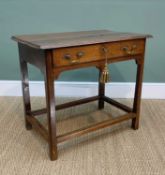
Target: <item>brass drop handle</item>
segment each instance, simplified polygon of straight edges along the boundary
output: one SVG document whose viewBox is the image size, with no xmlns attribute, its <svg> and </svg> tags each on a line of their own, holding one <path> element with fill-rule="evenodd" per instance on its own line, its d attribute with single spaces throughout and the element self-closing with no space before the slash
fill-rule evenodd
<svg viewBox="0 0 165 175">
<path fill-rule="evenodd" d="M 77 59 L 73 60 L 71 60 L 70 63 L 72 64 L 79 63 L 79 60 Z"/>
<path fill-rule="evenodd" d="M 86 54 L 84 52 L 80 51 L 78 52 L 77 52 L 76 56 L 78 57 L 76 58 L 80 58 L 84 56 Z"/>
<path fill-rule="evenodd" d="M 79 59 L 72 59 L 72 56 L 69 54 L 65 54 L 63 58 L 66 60 L 67 60 L 72 64 L 79 63 Z"/>
<path fill-rule="evenodd" d="M 64 57 L 64 59 L 69 60 L 71 60 L 71 55 L 69 54 L 65 54 Z"/>
<path fill-rule="evenodd" d="M 126 46 L 121 49 L 126 53 L 126 54 L 131 55 L 135 54 L 135 50 L 137 47 L 137 45 L 133 45 L 131 49 L 128 49 L 130 48 Z"/>
</svg>

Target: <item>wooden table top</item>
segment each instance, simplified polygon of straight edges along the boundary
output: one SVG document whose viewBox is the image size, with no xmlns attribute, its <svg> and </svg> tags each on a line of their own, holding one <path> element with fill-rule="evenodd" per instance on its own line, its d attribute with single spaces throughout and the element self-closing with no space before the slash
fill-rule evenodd
<svg viewBox="0 0 165 175">
<path fill-rule="evenodd" d="M 50 49 L 57 48 L 74 46 L 85 45 L 100 43 L 110 42 L 126 40 L 138 39 L 142 38 L 153 37 L 150 35 L 141 34 L 131 33 L 125 33 L 115 32 L 107 30 L 94 30 L 92 31 L 70 32 L 60 33 L 38 34 L 26 35 L 13 36 L 12 39 L 20 43 L 22 43 L 31 47 L 39 49 Z"/>
</svg>

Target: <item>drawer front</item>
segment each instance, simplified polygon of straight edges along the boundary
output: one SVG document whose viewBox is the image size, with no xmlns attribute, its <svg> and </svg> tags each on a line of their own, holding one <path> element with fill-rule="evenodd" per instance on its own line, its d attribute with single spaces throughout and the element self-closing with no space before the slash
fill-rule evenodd
<svg viewBox="0 0 165 175">
<path fill-rule="evenodd" d="M 105 59 L 105 53 L 103 52 L 103 48 L 105 48 L 108 50 L 107 55 L 108 59 L 115 58 L 115 57 L 132 56 L 139 54 L 141 54 L 144 52 L 144 48 L 145 44 L 144 40 L 132 40 L 130 41 L 126 41 L 116 42 L 110 43 L 98 44 L 83 46 L 70 47 L 66 48 L 61 48 L 53 50 L 53 65 L 56 67 L 63 66 L 67 66 L 75 64 L 86 63 L 94 61 L 103 60 Z"/>
<path fill-rule="evenodd" d="M 57 49 L 53 51 L 53 64 L 56 66 L 62 66 L 75 64 L 89 62 L 98 60 L 102 58 L 101 48 L 100 44 L 95 44 L 97 45 L 80 46 L 74 47 L 63 48 Z"/>
<path fill-rule="evenodd" d="M 142 54 L 144 53 L 145 45 L 145 41 L 143 40 L 133 40 L 129 41 L 125 41 L 113 43 L 114 44 L 110 43 L 107 47 L 109 51 L 110 49 L 110 57 L 118 57 L 129 56 L 133 56 L 138 54 Z"/>
</svg>

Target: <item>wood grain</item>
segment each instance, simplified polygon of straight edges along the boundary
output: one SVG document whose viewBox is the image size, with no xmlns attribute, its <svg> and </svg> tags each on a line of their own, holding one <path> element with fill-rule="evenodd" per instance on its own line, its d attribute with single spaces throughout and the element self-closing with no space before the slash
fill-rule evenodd
<svg viewBox="0 0 165 175">
<path fill-rule="evenodd" d="M 108 50 L 107 54 L 107 58 L 109 59 L 117 57 L 121 57 L 128 56 L 130 55 L 123 49 L 126 48 L 131 52 L 133 48 L 133 52 L 131 53 L 132 57 L 133 55 L 142 54 L 144 51 L 144 45 L 145 41 L 142 39 L 135 39 L 137 40 L 132 40 L 119 42 L 115 42 L 103 44 L 98 44 L 88 45 L 84 46 L 70 47 L 55 49 L 53 51 L 53 65 L 55 68 L 61 66 L 65 66 L 75 64 L 86 63 L 99 60 L 105 60 L 105 53 L 103 52 L 103 48 L 105 48 Z M 82 57 L 80 59 L 78 56 L 79 53 L 83 53 Z M 70 56 L 70 58 L 65 58 L 66 55 Z M 136 46 L 136 47 L 134 50 L 133 47 Z"/>
<path fill-rule="evenodd" d="M 93 31 L 73 32 L 61 33 L 41 34 L 29 35 L 25 35 L 13 36 L 12 39 L 16 41 L 30 46 L 38 49 L 48 49 L 57 48 L 74 46 L 81 45 L 86 45 L 100 43 L 110 42 L 135 39 L 141 39 L 149 37 L 151 37 L 151 35 L 140 34 L 130 33 L 113 32 L 108 30 L 95 30 Z"/>
<path fill-rule="evenodd" d="M 127 33 L 114 32 L 106 30 L 100 30 L 96 31 L 72 32 L 48 34 L 34 35 L 24 35 L 11 37 L 18 42 L 19 47 L 20 63 L 22 78 L 22 84 L 25 120 L 27 129 L 31 129 L 32 125 L 49 143 L 50 160 L 56 160 L 58 155 L 57 148 L 57 143 L 67 140 L 76 136 L 80 136 L 87 133 L 127 120 L 132 119 L 132 128 L 138 129 L 139 125 L 141 95 L 143 72 L 144 63 L 145 45 L 146 38 L 151 36 L 150 35 L 146 35 Z M 56 80 L 61 72 L 80 68 L 94 66 L 98 68 L 100 72 L 100 76 L 102 70 L 105 65 L 105 53 L 103 52 L 103 48 L 107 48 L 107 63 L 115 63 L 121 61 L 126 61 L 135 60 L 137 67 L 136 85 L 134 98 L 133 109 L 127 106 L 105 96 L 105 85 L 100 83 L 98 87 L 98 96 L 88 98 L 62 104 L 57 106 L 55 105 L 54 80 Z M 104 108 L 104 101 L 127 112 L 126 114 L 117 118 L 98 123 L 93 126 L 83 128 L 58 136 L 56 134 L 56 110 L 87 103 L 98 99 L 98 108 L 100 109 Z M 29 89 L 28 77 L 27 62 L 39 68 L 44 75 L 45 81 L 46 108 L 40 110 L 32 111 L 31 107 Z M 48 128 L 48 133 L 33 116 L 47 112 Z"/>
</svg>

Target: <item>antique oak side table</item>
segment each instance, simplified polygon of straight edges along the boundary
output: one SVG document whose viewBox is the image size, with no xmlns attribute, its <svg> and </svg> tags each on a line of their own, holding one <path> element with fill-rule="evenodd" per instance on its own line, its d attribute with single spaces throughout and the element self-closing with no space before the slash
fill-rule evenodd
<svg viewBox="0 0 165 175">
<path fill-rule="evenodd" d="M 18 42 L 20 64 L 22 79 L 22 85 L 24 108 L 25 120 L 26 128 L 29 130 L 33 128 L 39 132 L 49 143 L 50 157 L 51 160 L 57 160 L 57 144 L 77 136 L 79 136 L 126 120 L 132 119 L 132 129 L 138 129 L 139 125 L 140 104 L 144 62 L 144 58 L 146 38 L 150 37 L 150 35 L 145 35 L 129 33 L 122 33 L 105 30 L 96 30 L 94 31 L 73 32 L 63 33 L 42 34 L 34 35 L 29 35 L 13 36 L 12 39 Z M 98 95 L 96 96 L 83 99 L 59 105 L 55 105 L 54 82 L 58 77 L 59 74 L 63 71 L 93 66 L 97 68 L 101 74 L 105 64 L 105 56 L 102 51 L 103 47 L 108 50 L 107 61 L 109 63 L 134 60 L 137 65 L 137 70 L 135 91 L 134 98 L 133 107 L 131 108 L 112 99 L 106 96 L 105 95 L 105 84 L 101 82 L 98 83 Z M 57 136 L 56 133 L 56 110 L 61 110 L 61 109 L 98 100 L 98 109 L 104 109 L 104 101 L 123 110 L 127 113 L 116 118 L 97 123 L 97 124 L 61 135 Z M 29 90 L 28 73 L 27 63 L 29 63 L 40 69 L 44 76 L 45 80 L 46 104 L 46 108 L 38 110 L 32 111 L 31 107 Z M 48 125 L 48 130 L 34 117 L 43 113 L 47 113 Z"/>
</svg>

